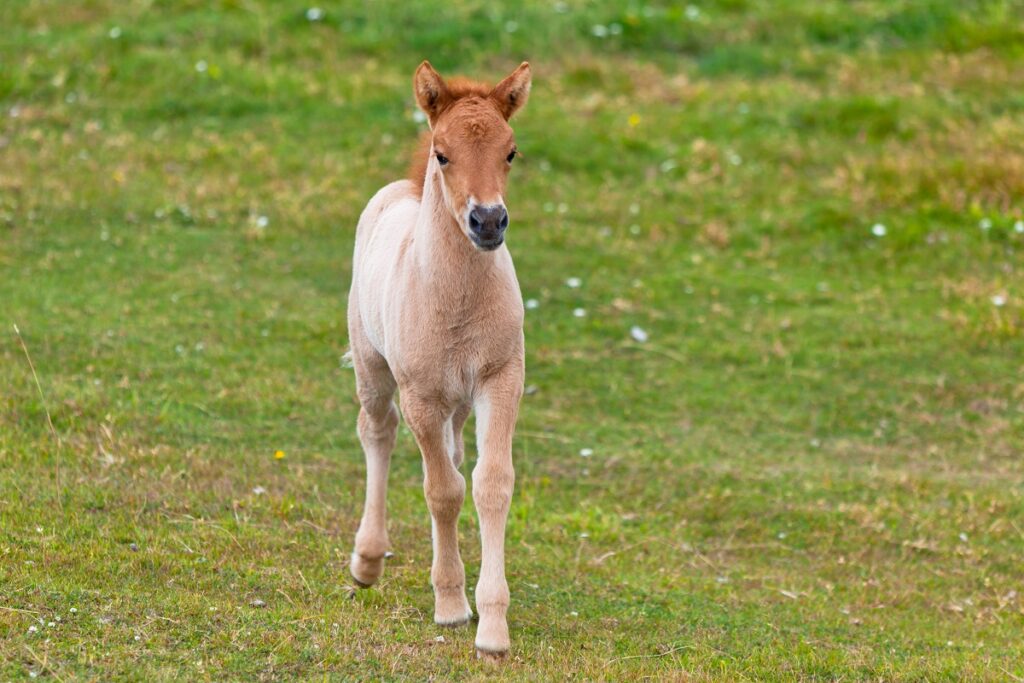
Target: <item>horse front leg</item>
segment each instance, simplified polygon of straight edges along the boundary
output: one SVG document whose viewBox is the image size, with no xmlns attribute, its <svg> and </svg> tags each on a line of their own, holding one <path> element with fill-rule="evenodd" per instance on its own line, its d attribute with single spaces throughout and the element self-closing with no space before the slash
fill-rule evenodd
<svg viewBox="0 0 1024 683">
<path fill-rule="evenodd" d="M 504 548 L 506 524 L 514 486 L 514 470 L 512 460 L 512 440 L 523 384 L 522 364 L 517 364 L 501 375 L 492 378 L 479 390 L 476 401 L 478 460 L 472 474 L 474 500 L 479 520 L 482 554 L 480 575 L 476 590 L 476 603 L 479 621 L 475 642 L 478 657 L 499 659 L 507 654 L 510 648 L 507 614 L 510 596 L 505 574 Z"/>
</svg>

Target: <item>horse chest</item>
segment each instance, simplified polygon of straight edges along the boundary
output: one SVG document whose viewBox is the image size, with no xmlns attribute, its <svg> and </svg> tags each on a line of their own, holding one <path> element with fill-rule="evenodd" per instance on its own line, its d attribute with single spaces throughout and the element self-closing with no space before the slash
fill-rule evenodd
<svg viewBox="0 0 1024 683">
<path fill-rule="evenodd" d="M 400 385 L 406 382 L 429 387 L 443 395 L 461 398 L 471 395 L 477 383 L 522 354 L 522 331 L 521 318 L 506 313 L 507 307 L 498 307 L 489 310 L 477 308 L 472 312 L 426 307 L 417 311 L 418 315 L 409 317 L 402 329 L 401 340 L 393 364 Z"/>
</svg>

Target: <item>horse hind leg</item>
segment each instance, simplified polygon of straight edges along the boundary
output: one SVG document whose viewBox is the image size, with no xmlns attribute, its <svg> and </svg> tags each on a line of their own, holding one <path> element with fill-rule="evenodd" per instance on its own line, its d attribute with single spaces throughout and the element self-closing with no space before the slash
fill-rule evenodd
<svg viewBox="0 0 1024 683">
<path fill-rule="evenodd" d="M 473 615 L 465 593 L 465 570 L 459 553 L 457 525 L 466 490 L 465 479 L 455 466 L 452 449 L 451 410 L 404 387 L 400 395 L 403 415 L 414 435 L 421 451 L 424 467 L 424 493 L 432 522 L 433 556 L 431 579 L 435 595 L 435 623 L 446 626 L 457 626 L 467 623 Z"/>
<path fill-rule="evenodd" d="M 471 404 L 467 403 L 464 405 L 458 406 L 447 424 L 446 428 L 448 432 L 446 439 L 453 463 L 456 468 L 460 468 L 464 459 L 464 450 L 463 429 L 466 421 L 471 410 Z"/>
</svg>

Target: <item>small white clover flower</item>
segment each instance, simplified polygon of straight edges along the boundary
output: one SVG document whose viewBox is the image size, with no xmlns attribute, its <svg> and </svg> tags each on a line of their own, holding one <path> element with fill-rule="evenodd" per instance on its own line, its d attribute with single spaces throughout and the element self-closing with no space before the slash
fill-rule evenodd
<svg viewBox="0 0 1024 683">
<path fill-rule="evenodd" d="M 633 325 L 630 330 L 630 335 L 636 342 L 643 343 L 648 341 L 649 335 L 645 330 L 638 326 Z"/>
<path fill-rule="evenodd" d="M 874 236 L 879 237 L 884 237 L 887 233 L 887 229 L 885 225 L 881 223 L 877 223 L 872 226 L 871 231 Z"/>
<path fill-rule="evenodd" d="M 987 218 L 982 218 L 979 222 L 978 226 L 982 231 L 986 231 L 990 230 L 993 224 L 991 219 Z"/>
<path fill-rule="evenodd" d="M 573 316 L 577 318 L 582 318 L 586 316 L 586 310 L 583 308 L 575 308 L 573 311 Z"/>
<path fill-rule="evenodd" d="M 992 304 L 997 307 L 1001 307 L 1005 305 L 1007 301 L 1006 296 L 1001 294 L 991 296 L 991 300 Z"/>
<path fill-rule="evenodd" d="M 195 70 L 200 73 L 204 73 L 208 71 L 208 63 L 204 60 L 200 60 L 195 63 Z"/>
<path fill-rule="evenodd" d="M 582 285 L 582 280 L 577 277 L 571 277 L 566 280 L 565 284 L 570 288 L 578 288 Z"/>
<path fill-rule="evenodd" d="M 593 449 L 588 447 L 580 449 L 579 454 L 582 457 L 589 457 L 593 455 Z"/>
<path fill-rule="evenodd" d="M 531 310 L 536 310 L 539 306 L 539 300 L 532 298 L 526 300 L 524 305 L 526 309 Z"/>
<path fill-rule="evenodd" d="M 605 38 L 608 34 L 608 28 L 603 25 L 598 24 L 592 26 L 591 31 L 592 35 L 599 38 Z"/>
<path fill-rule="evenodd" d="M 122 36 L 122 29 L 118 26 L 114 26 L 109 30 L 108 34 L 109 38 L 115 40 Z"/>
<path fill-rule="evenodd" d="M 307 20 L 311 22 L 315 22 L 319 21 L 323 19 L 325 15 L 324 9 L 317 7 L 312 7 L 306 10 L 305 15 Z"/>
</svg>

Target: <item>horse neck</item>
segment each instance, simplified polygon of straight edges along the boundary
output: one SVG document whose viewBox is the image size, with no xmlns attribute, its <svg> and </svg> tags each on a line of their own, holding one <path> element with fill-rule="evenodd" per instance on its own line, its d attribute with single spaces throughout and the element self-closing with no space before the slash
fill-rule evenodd
<svg viewBox="0 0 1024 683">
<path fill-rule="evenodd" d="M 435 174 L 428 172 L 424 184 L 413 246 L 416 262 L 422 282 L 430 288 L 435 296 L 458 298 L 464 301 L 469 296 L 479 293 L 481 282 L 496 265 L 495 252 L 487 253 L 476 251 L 445 205 L 443 191 Z"/>
</svg>

